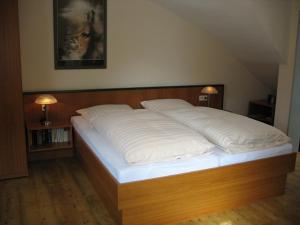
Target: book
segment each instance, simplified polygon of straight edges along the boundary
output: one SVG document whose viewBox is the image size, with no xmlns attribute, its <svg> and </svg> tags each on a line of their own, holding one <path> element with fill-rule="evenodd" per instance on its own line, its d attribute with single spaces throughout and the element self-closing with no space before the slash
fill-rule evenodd
<svg viewBox="0 0 300 225">
<path fill-rule="evenodd" d="M 68 132 L 69 134 L 68 129 L 64 129 L 63 132 L 63 140 L 64 142 L 68 142 L 69 141 L 69 137 Z"/>
<path fill-rule="evenodd" d="M 37 131 L 37 145 L 42 145 L 43 142 L 42 137 L 42 131 Z"/>
<path fill-rule="evenodd" d="M 52 143 L 55 143 L 56 142 L 55 138 L 56 132 L 55 133 L 56 129 L 52 129 L 51 132 L 51 139 Z"/>
<path fill-rule="evenodd" d="M 63 142 L 63 129 L 61 128 L 59 129 L 58 130 L 58 142 L 61 142 L 59 143 Z"/>
<path fill-rule="evenodd" d="M 31 145 L 34 145 L 32 146 L 37 145 L 38 142 L 37 131 L 33 130 L 32 133 L 32 141 Z"/>
<path fill-rule="evenodd" d="M 52 134 L 51 130 L 46 130 L 47 134 L 47 143 L 50 144 L 52 143 Z"/>
</svg>

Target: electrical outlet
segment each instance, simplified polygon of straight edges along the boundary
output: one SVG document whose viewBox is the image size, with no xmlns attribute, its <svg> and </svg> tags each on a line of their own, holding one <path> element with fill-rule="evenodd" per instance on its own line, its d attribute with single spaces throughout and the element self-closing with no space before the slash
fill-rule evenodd
<svg viewBox="0 0 300 225">
<path fill-rule="evenodd" d="M 200 95 L 199 97 L 199 101 L 208 101 L 208 96 L 206 95 Z"/>
</svg>

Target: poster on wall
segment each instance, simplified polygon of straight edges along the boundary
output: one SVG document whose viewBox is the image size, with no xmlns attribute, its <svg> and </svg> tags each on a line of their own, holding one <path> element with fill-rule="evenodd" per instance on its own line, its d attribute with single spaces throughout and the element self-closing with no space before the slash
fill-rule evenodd
<svg viewBox="0 0 300 225">
<path fill-rule="evenodd" d="M 106 0 L 54 0 L 54 25 L 55 69 L 102 69 L 106 68 L 106 47 L 107 33 L 106 29 L 107 21 L 107 4 Z"/>
</svg>

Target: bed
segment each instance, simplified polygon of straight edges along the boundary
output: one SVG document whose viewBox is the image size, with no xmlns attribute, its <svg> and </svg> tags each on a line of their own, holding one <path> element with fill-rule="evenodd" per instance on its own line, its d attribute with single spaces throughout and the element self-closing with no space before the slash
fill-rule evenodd
<svg viewBox="0 0 300 225">
<path fill-rule="evenodd" d="M 84 131 L 84 121 L 77 117 L 73 117 L 75 146 L 76 154 L 93 185 L 103 200 L 116 223 L 121 225 L 157 225 L 173 223 L 198 217 L 202 214 L 235 207 L 264 198 L 284 194 L 287 173 L 294 171 L 296 154 L 291 151 L 291 147 L 287 145 L 277 149 L 271 149 L 268 155 L 254 157 L 251 161 L 236 161 L 223 155 L 221 151 L 207 157 L 213 158 L 205 165 L 199 165 L 196 159 L 193 164 L 185 162 L 178 167 L 185 167 L 185 171 L 175 173 L 166 168 L 163 177 L 159 176 L 155 172 L 148 174 L 141 172 L 143 176 L 132 178 L 128 169 L 122 172 L 110 168 L 104 160 L 103 163 L 93 149 L 93 145 L 97 146 Z M 203 86 L 197 86 L 128 89 L 106 90 L 98 90 L 82 92 L 51 92 L 61 102 L 56 107 L 51 108 L 53 118 L 68 119 L 76 115 L 74 110 L 98 104 L 115 103 L 121 103 L 128 104 L 135 108 L 140 108 L 139 101 L 157 98 L 179 98 L 184 99 L 195 105 L 199 105 L 198 97 Z M 39 110 L 33 103 L 35 97 L 40 93 L 25 93 L 24 98 L 26 120 L 38 120 Z M 217 108 L 222 108 L 224 85 L 214 85 L 219 91 L 218 96 L 214 96 L 213 105 Z M 243 156 L 244 159 L 249 159 L 254 156 Z"/>
</svg>

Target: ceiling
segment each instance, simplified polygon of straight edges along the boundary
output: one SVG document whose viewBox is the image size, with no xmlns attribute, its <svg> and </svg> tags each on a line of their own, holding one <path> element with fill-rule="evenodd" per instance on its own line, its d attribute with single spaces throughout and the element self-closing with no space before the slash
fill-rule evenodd
<svg viewBox="0 0 300 225">
<path fill-rule="evenodd" d="M 183 0 L 151 0 L 198 25 L 200 28 L 205 30 L 223 43 L 226 48 L 231 51 L 233 55 L 241 61 L 248 70 L 270 89 L 276 90 L 279 64 L 285 63 L 287 56 L 287 51 L 289 24 L 289 18 L 291 7 L 291 0 Z"/>
</svg>

